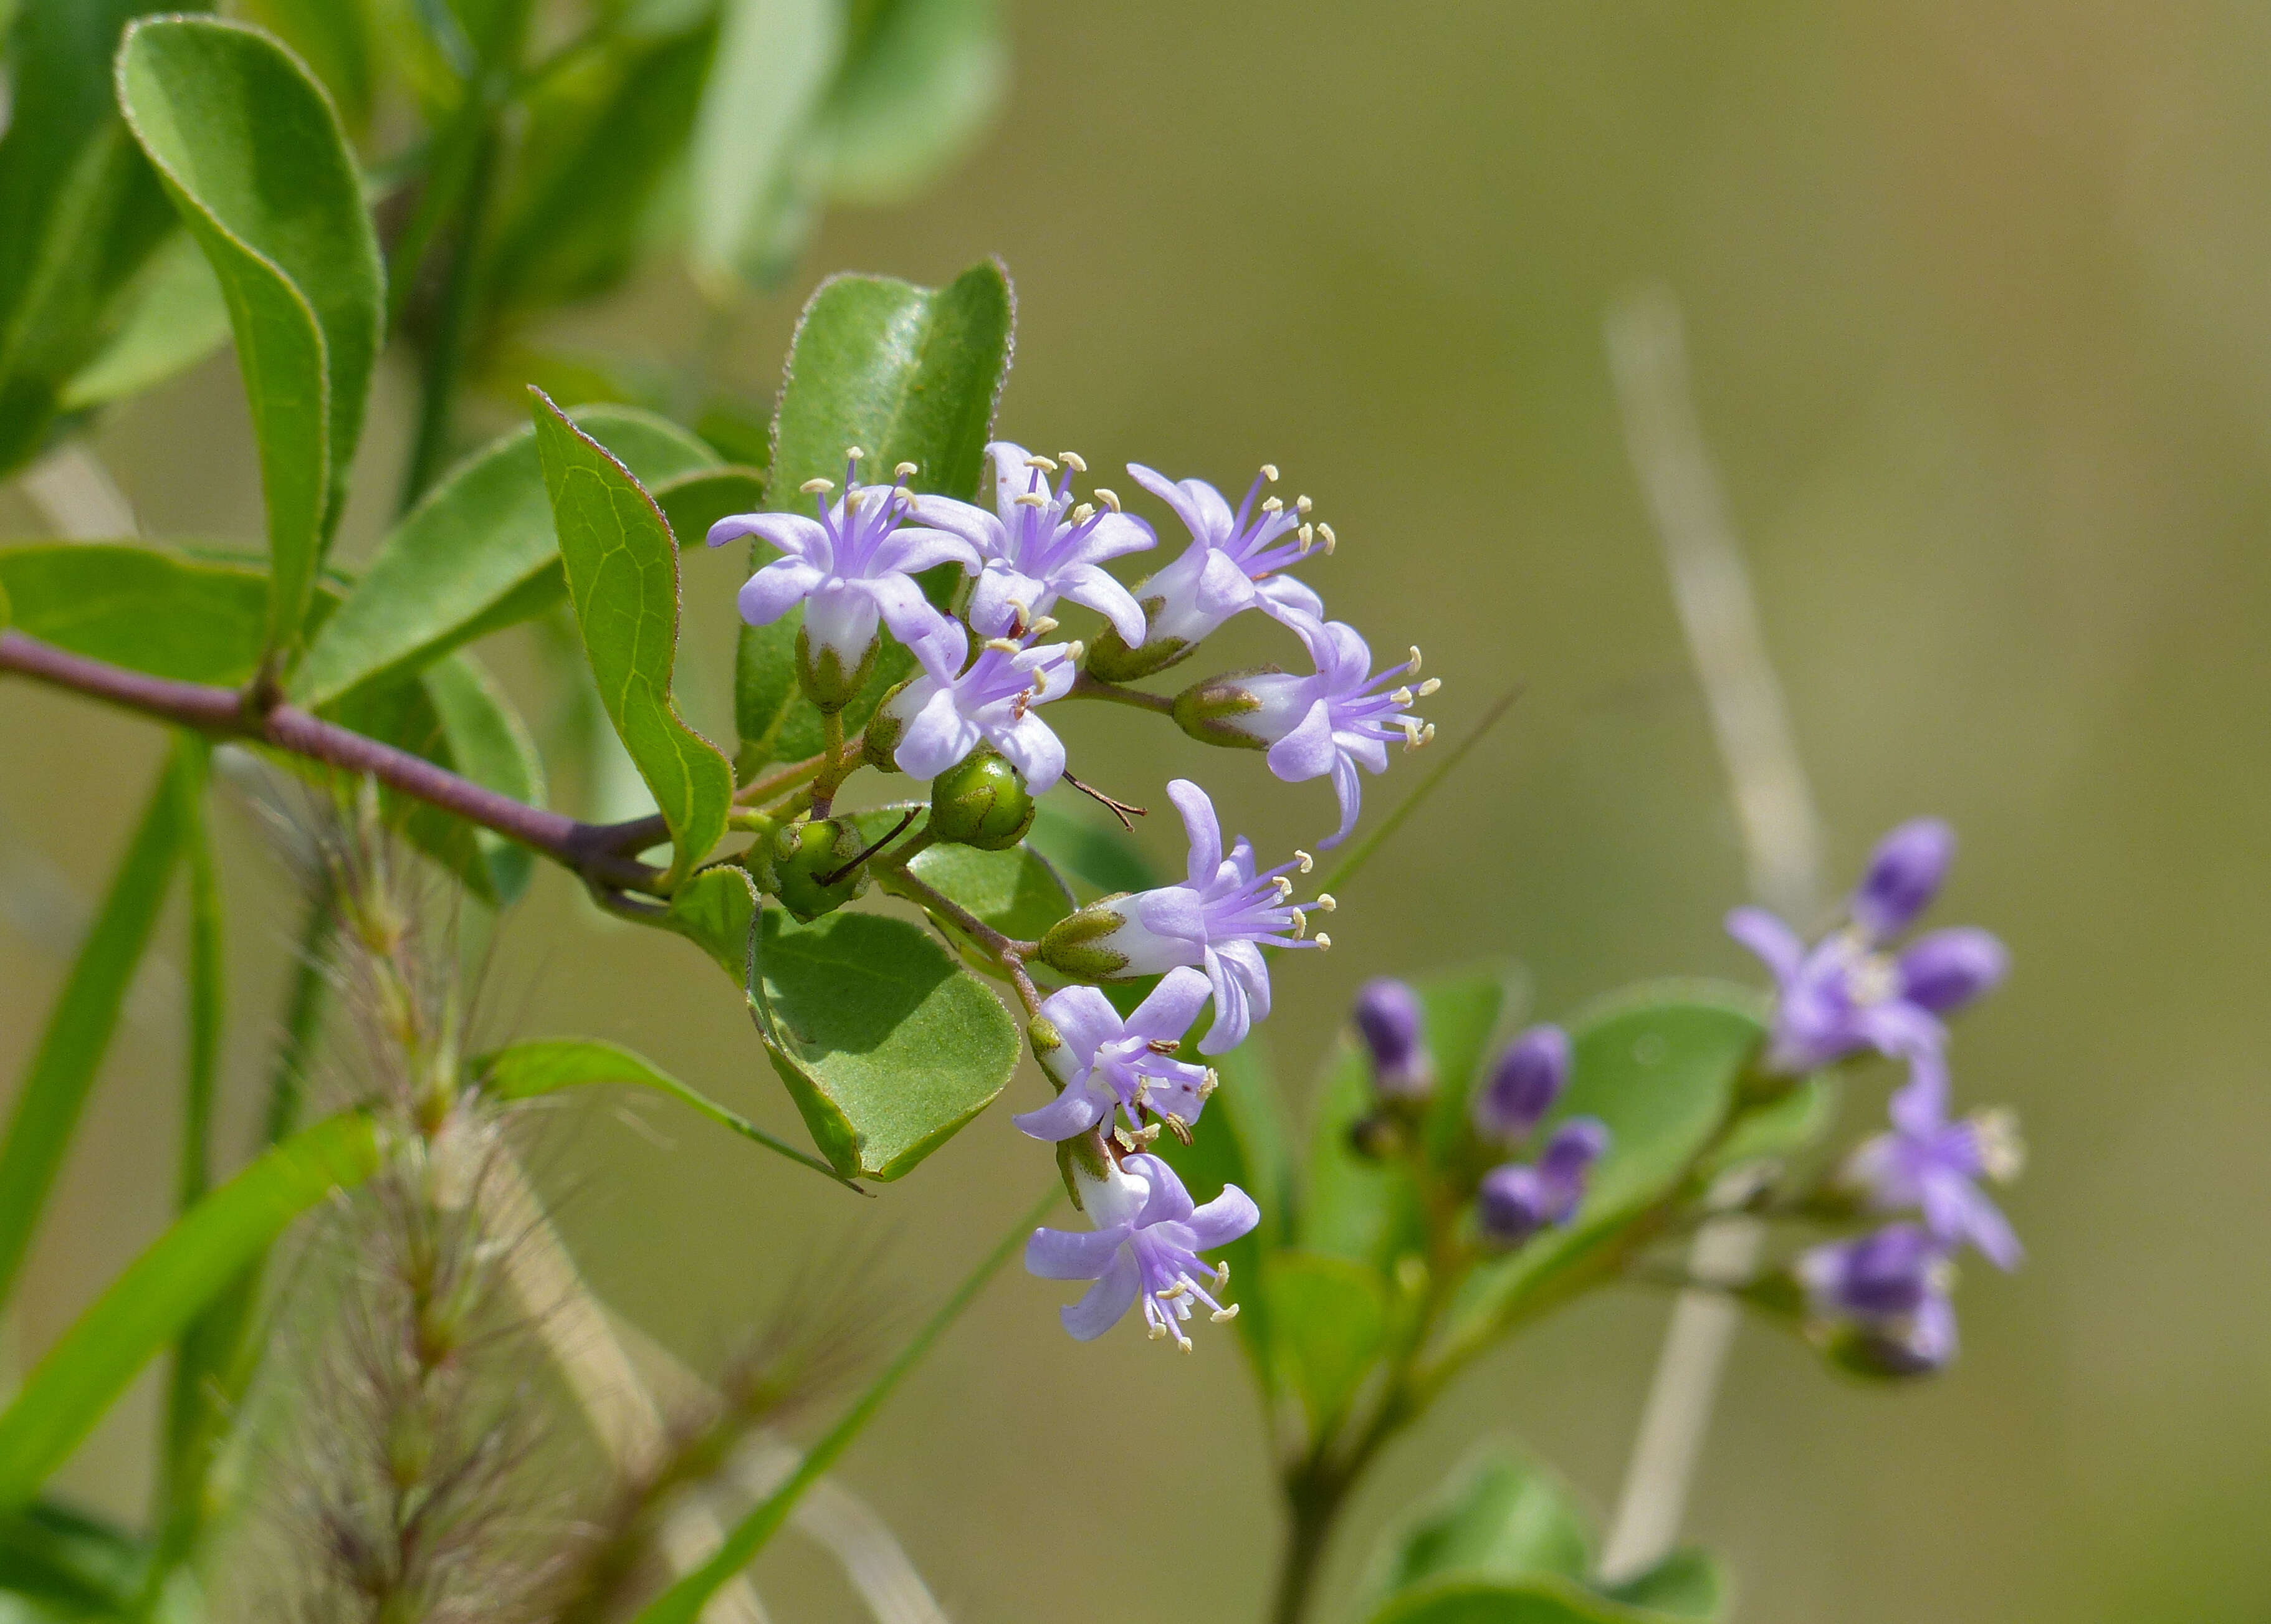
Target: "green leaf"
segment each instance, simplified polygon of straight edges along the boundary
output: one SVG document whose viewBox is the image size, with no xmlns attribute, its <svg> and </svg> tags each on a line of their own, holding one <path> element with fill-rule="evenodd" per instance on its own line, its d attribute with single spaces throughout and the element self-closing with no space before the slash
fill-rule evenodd
<svg viewBox="0 0 2271 1624">
<path fill-rule="evenodd" d="M 1569 1579 L 1540 1575 L 1520 1582 L 1462 1576 L 1433 1581 L 1397 1594 L 1370 1616 L 1370 1624 L 1669 1624 L 1677 1615 L 1627 1605 L 1595 1592 Z"/>
<path fill-rule="evenodd" d="M 63 411 L 80 411 L 143 391 L 187 369 L 217 349 L 229 336 L 228 307 L 212 272 L 195 240 L 183 230 L 168 239 L 120 296 L 117 331 L 94 356 L 67 381 L 58 400 Z"/>
<path fill-rule="evenodd" d="M 484 280 L 501 312 L 531 311 L 601 294 L 621 281 L 636 263 L 658 193 L 685 152 L 717 39 L 714 23 L 660 41 L 619 35 L 546 81 L 526 107 L 525 167 L 499 211 L 501 222 Z"/>
<path fill-rule="evenodd" d="M 1790 1158 L 1818 1141 L 1835 1122 L 1841 1094 L 1840 1081 L 1835 1072 L 1824 1070 L 1801 1080 L 1781 1100 L 1746 1112 L 1726 1139 L 1712 1151 L 1700 1168 L 1706 1182 L 1722 1173 L 1747 1163 Z"/>
<path fill-rule="evenodd" d="M 258 571 L 237 566 L 190 562 L 174 553 L 129 544 L 66 543 L 0 548 L 0 585 L 13 605 L 15 629 L 78 654 L 174 680 L 235 687 L 252 675 L 258 663 L 267 597 L 266 581 Z"/>
<path fill-rule="evenodd" d="M 906 920 L 846 910 L 800 927 L 778 908 L 763 913 L 753 1011 L 771 1060 L 823 1155 L 840 1173 L 890 1181 L 905 1175 L 998 1096 L 1015 1069 L 1020 1049 L 1019 1030 L 998 1001 L 925 931 Z"/>
<path fill-rule="evenodd" d="M 756 1557 L 772 1535 L 784 1524 L 806 1491 L 830 1470 L 881 1408 L 896 1386 L 924 1356 L 1009 1259 L 1021 1250 L 1032 1229 L 1061 1201 L 1061 1188 L 1054 1181 L 1043 1197 L 1017 1220 L 841 1418 L 808 1451 L 786 1481 L 742 1516 L 726 1534 L 719 1549 L 704 1564 L 682 1576 L 637 1615 L 632 1624 L 695 1624 L 711 1598 Z"/>
<path fill-rule="evenodd" d="M 293 1219 L 339 1188 L 354 1187 L 376 1171 L 382 1158 L 377 1132 L 369 1117 L 351 1114 L 327 1120 L 266 1152 L 182 1217 L 123 1272 L 41 1360 L 0 1419 L 0 1507 L 25 1505 L 123 1391 L 139 1370 L 249 1266 Z"/>
<path fill-rule="evenodd" d="M 43 1500 L 0 1514 L 0 1618 L 28 1624 L 128 1618 L 148 1558 L 142 1545 L 123 1531 L 56 1501 Z M 32 1603 L 29 1613 L 9 1609 L 10 1601 Z"/>
<path fill-rule="evenodd" d="M 1257 1227 L 1218 1253 L 1219 1260 L 1232 1270 L 1232 1291 L 1241 1305 L 1236 1323 L 1242 1343 L 1265 1388 L 1273 1390 L 1278 1375 L 1268 1356 L 1273 1332 L 1270 1297 L 1263 1288 L 1264 1259 L 1285 1244 L 1292 1225 L 1292 1173 L 1283 1100 L 1263 1054 L 1266 1040 L 1259 1034 L 1214 1062 L 1219 1086 L 1208 1102 L 1189 1145 L 1164 1136 L 1152 1149 L 1171 1165 L 1199 1203 L 1210 1199 L 1225 1185 L 1236 1185 L 1255 1200 L 1261 1214 Z"/>
<path fill-rule="evenodd" d="M 1619 1585 L 1607 1588 L 1604 1593 L 1629 1606 L 1648 1609 L 1670 1618 L 1714 1624 L 1724 1614 L 1727 1586 L 1717 1561 L 1708 1553 L 1697 1547 L 1684 1547 L 1671 1553 L 1652 1568 Z"/>
<path fill-rule="evenodd" d="M 0 475 L 37 455 L 52 428 L 69 383 L 105 346 L 122 315 L 120 300 L 173 225 L 159 181 L 119 119 L 111 86 L 110 65 L 128 19 L 153 9 L 142 0 L 26 0 L 7 41 L 13 104 L 0 149 Z"/>
<path fill-rule="evenodd" d="M 888 0 L 868 9 L 865 28 L 855 34 L 836 85 L 821 115 L 814 142 L 827 156 L 829 193 L 838 201 L 866 205 L 899 203 L 969 149 L 996 111 L 1009 82 L 1009 55 L 994 0 Z"/>
<path fill-rule="evenodd" d="M 430 666 L 421 677 L 426 696 L 436 712 L 452 769 L 475 782 L 528 805 L 543 806 L 547 798 L 542 765 L 532 739 L 503 692 L 470 655 L 461 652 Z M 507 905 L 525 892 L 535 863 L 532 852 L 487 829 L 461 823 L 488 881 L 485 899 Z"/>
<path fill-rule="evenodd" d="M 1040 803 L 1026 843 L 1046 857 L 1059 870 L 1084 883 L 1089 892 L 1082 900 L 1093 900 L 1097 895 L 1138 891 L 1157 887 L 1162 882 L 1135 839 L 1119 827 L 1065 811 L 1045 799 Z"/>
<path fill-rule="evenodd" d="M 808 302 L 796 334 L 776 421 L 769 485 L 776 510 L 804 506 L 799 487 L 816 477 L 842 481 L 847 448 L 861 446 L 873 470 L 915 463 L 912 488 L 969 500 L 977 495 L 985 443 L 1010 360 L 1015 297 L 1000 265 L 973 267 L 944 289 L 927 289 L 890 279 L 839 275 L 823 285 Z M 819 716 L 798 697 L 793 652 L 802 615 L 800 607 L 767 627 L 743 629 L 737 661 L 736 710 L 745 775 L 768 762 L 803 760 L 819 750 Z M 889 687 L 913 673 L 912 655 L 886 637 L 872 679 L 845 714 L 846 730 L 863 726 Z M 769 550 L 753 546 L 753 560 L 762 562 Z"/>
<path fill-rule="evenodd" d="M 731 466 L 695 470 L 651 483 L 650 488 L 675 535 L 700 544 L 716 522 L 726 517 L 756 510 L 763 505 L 764 477 L 761 469 Z M 629 465 L 645 479 L 635 463 Z"/>
<path fill-rule="evenodd" d="M 381 682 L 413 671 L 471 639 L 540 613 L 564 596 L 554 518 L 532 424 L 492 442 L 452 469 L 383 541 L 356 586 L 318 632 L 290 685 L 294 698 L 319 706 L 366 683 Z M 702 442 L 664 419 L 630 406 L 599 406 L 579 409 L 577 421 L 643 482 L 666 482 L 715 466 L 717 458 Z"/>
<path fill-rule="evenodd" d="M 526 1042 L 475 1059 L 469 1069 L 489 1093 L 503 1100 L 519 1100 L 550 1094 L 569 1087 L 610 1084 L 643 1088 L 674 1099 L 711 1121 L 858 1190 L 823 1161 L 791 1146 L 626 1048 L 598 1039 L 564 1039 Z"/>
<path fill-rule="evenodd" d="M 1012 939 L 1032 941 L 1074 910 L 1070 892 L 1047 860 L 1024 846 L 993 852 L 960 845 L 934 845 L 919 853 L 908 867 L 914 876 Z M 850 820 L 868 845 L 887 836 L 912 812 L 918 814 L 916 829 L 927 802 L 900 802 L 857 813 Z M 993 958 L 942 919 L 934 919 L 964 952 L 983 969 L 997 968 Z"/>
<path fill-rule="evenodd" d="M 1544 1573 L 1582 1583 L 1593 1569 L 1590 1520 L 1567 1485 L 1542 1464 L 1500 1448 L 1489 1448 L 1461 1467 L 1437 1493 L 1384 1535 L 1365 1583 L 1370 1606 L 1398 1592 L 1454 1575 L 1520 1581 Z"/>
<path fill-rule="evenodd" d="M 198 768 L 177 755 L 164 771 L 59 995 L 19 1091 L 0 1151 L 0 1304 L 6 1300 L 115 1026 L 124 995 L 145 950 L 182 849 L 183 778 Z M 7 1452 L 0 1448 L 0 1479 L 7 1471 Z"/>
<path fill-rule="evenodd" d="M 383 274 L 376 240 L 338 115 L 320 86 L 289 52 L 258 30 L 208 19 L 168 18 L 137 22 L 129 31 L 118 61 L 118 96 L 135 136 L 160 174 L 183 221 L 202 245 L 227 297 L 259 450 L 268 513 L 272 587 L 265 645 L 295 653 L 324 555 L 344 503 L 347 473 L 361 428 L 383 323 Z"/>
<path fill-rule="evenodd" d="M 1300 1242 L 1312 1249 L 1388 1269 L 1406 1252 L 1425 1249 L 1425 1225 L 1418 1188 L 1406 1165 L 1361 1158 L 1351 1145 L 1350 1131 L 1375 1105 L 1368 1058 L 1361 1046 L 1344 1034 L 1327 1070 L 1314 1129 Z M 1509 969 L 1494 967 L 1414 982 L 1422 1002 L 1424 1034 L 1436 1069 L 1435 1090 L 1423 1127 L 1431 1156 L 1440 1166 L 1448 1163 L 1466 1130 L 1467 1099 L 1490 1038 L 1498 1030 L 1508 1004 Z"/>
<path fill-rule="evenodd" d="M 680 883 L 724 835 L 733 789 L 733 771 L 723 755 L 681 720 L 670 689 L 678 637 L 680 598 L 676 544 L 659 507 L 624 466 L 539 393 L 532 393 L 537 436 L 570 594 L 603 704 L 670 829 L 676 853 L 665 888 Z"/>
<path fill-rule="evenodd" d="M 1299 1399 L 1308 1421 L 1311 1439 L 1323 1438 L 1344 1411 L 1383 1351 L 1389 1329 L 1389 1304 L 1383 1282 L 1375 1270 L 1344 1258 L 1289 1249 L 1267 1255 L 1262 1266 L 1262 1288 L 1267 1306 L 1270 1355 L 1277 1379 Z"/>
<path fill-rule="evenodd" d="M 269 31 L 298 55 L 324 86 L 347 129 L 359 131 L 369 122 L 378 71 L 374 60 L 379 50 L 369 0 L 236 0 L 235 11 L 247 20 Z"/>
<path fill-rule="evenodd" d="M 768 284 L 785 269 L 784 240 L 792 253 L 802 234 L 783 225 L 804 207 L 815 178 L 798 172 L 801 147 L 838 66 L 844 45 L 844 9 L 839 0 L 725 0 L 715 55 L 701 99 L 692 140 L 693 235 L 689 250 L 695 276 L 723 303 L 741 280 Z"/>
<path fill-rule="evenodd" d="M 1454 1345 L 1471 1345 L 1513 1310 L 1522 1297 L 1619 1240 L 1631 1223 L 1683 1185 L 1732 1106 L 1738 1078 L 1766 1032 L 1759 998 L 1746 989 L 1709 981 L 1681 980 L 1629 989 L 1570 1022 L 1574 1063 L 1570 1084 L 1541 1131 L 1575 1114 L 1598 1117 L 1611 1130 L 1610 1148 L 1592 1171 L 1583 1204 L 1568 1226 L 1547 1231 L 1507 1257 L 1478 1268 L 1464 1283 L 1455 1305 L 1450 1335 Z"/>
</svg>

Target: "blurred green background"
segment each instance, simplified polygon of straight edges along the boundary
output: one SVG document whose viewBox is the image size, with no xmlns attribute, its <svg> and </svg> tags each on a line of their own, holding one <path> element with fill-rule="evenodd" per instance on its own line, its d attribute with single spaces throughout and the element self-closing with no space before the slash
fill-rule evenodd
<svg viewBox="0 0 2271 1624">
<path fill-rule="evenodd" d="M 1965 851 L 1940 918 L 1989 923 L 2014 947 L 2013 983 L 1962 1029 L 1955 1055 L 1964 1098 L 2019 1107 L 2035 1161 L 2007 1203 L 2032 1253 L 2015 1279 L 1969 1271 L 1962 1362 L 1941 1382 L 1890 1394 L 1836 1382 L 1803 1346 L 1746 1328 L 1694 1499 L 1689 1531 L 1732 1562 L 1743 1621 L 2258 1620 L 2271 1615 L 2271 1300 L 2260 1286 L 2271 1228 L 2266 708 L 2271 557 L 2271 11 L 2224 0 L 1883 0 L 1875 5 L 1153 4 L 1016 6 L 1009 110 L 986 144 L 917 207 L 830 218 L 799 281 L 734 327 L 726 371 L 765 392 L 808 283 L 838 266 L 937 280 L 998 251 L 1019 280 L 1018 363 L 999 426 L 1011 438 L 1242 485 L 1265 458 L 1316 498 L 1344 544 L 1307 576 L 1383 650 L 1417 640 L 1447 685 L 1428 712 L 1452 736 L 1513 680 L 1527 696 L 1441 800 L 1343 896 L 1333 954 L 1284 965 L 1269 1042 L 1297 1099 L 1362 977 L 1509 954 L 1530 965 L 1546 1015 L 1638 976 L 1752 971 L 1716 925 L 1744 884 L 1735 824 L 1621 436 L 1600 335 L 1605 306 L 1636 281 L 1665 281 L 1686 309 L 1698 395 L 1843 879 L 1883 827 L 1925 810 L 1955 820 Z M 1002 1278 L 847 1461 L 957 1620 L 1244 1620 L 1260 1611 L 1277 1527 L 1262 1437 L 1231 1337 L 1180 1360 L 1130 1332 L 1076 1349 L 1054 1323 L 1061 1286 Z M 910 1310 L 943 1287 L 1051 1175 L 998 1112 L 869 1204 L 675 1117 L 548 1119 L 536 1159 L 585 1266 L 611 1301 L 701 1363 L 817 1248 L 874 1240 L 876 1298 Z M 157 756 L 154 730 L 16 684 L 0 705 L 0 1076 L 21 1071 L 84 904 L 107 875 Z M 483 994 L 492 1032 L 585 1030 L 626 1041 L 780 1129 L 796 1126 L 740 1014 L 694 951 L 625 937 L 550 871 L 504 929 Z M 1378 1526 L 1486 1431 L 1528 1440 L 1605 1503 L 1616 1488 L 1665 1308 L 1637 1292 L 1595 1300 L 1474 1371 L 1376 1474 L 1332 1570 L 1351 1577 Z M 26 1281 L 18 1339 L 41 1346 L 164 1220 L 170 1190 L 178 991 L 163 965 L 146 972 Z M 97 444 L 153 533 L 259 536 L 257 473 L 233 362 L 225 357 L 108 418 Z M 1267 848 L 1329 828 L 1330 795 L 1120 717 L 1065 717 L 1077 769 L 1140 801 L 1189 771 Z M 227 883 L 273 905 L 235 915 L 233 1117 L 248 1138 L 297 907 L 252 818 L 228 830 Z M 674 362 L 713 344 L 686 284 L 663 272 L 560 334 Z M 725 722 L 734 564 L 717 555 L 689 562 L 689 710 Z M 124 1510 L 145 1496 L 148 1390 L 84 1451 L 63 1486 Z M 831 1566 L 792 1540 L 756 1570 L 778 1619 L 861 1617 Z M 383 377 L 357 516 L 369 535 L 402 451 L 411 380 Z M 1232 657 L 1280 655 L 1268 626 L 1240 626 Z M 34 533 L 34 510 L 0 490 L 0 533 Z"/>
</svg>

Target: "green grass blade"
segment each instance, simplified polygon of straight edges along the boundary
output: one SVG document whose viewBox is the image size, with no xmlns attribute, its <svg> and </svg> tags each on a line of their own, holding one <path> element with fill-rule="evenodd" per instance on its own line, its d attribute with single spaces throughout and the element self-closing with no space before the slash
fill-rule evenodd
<svg viewBox="0 0 2271 1624">
<path fill-rule="evenodd" d="M 1022 1247 L 1032 1229 L 1062 1197 L 1061 1187 L 1053 1184 L 1046 1196 L 1018 1220 L 887 1367 L 840 1420 L 814 1446 L 788 1480 L 746 1515 L 728 1533 L 719 1550 L 704 1566 L 684 1576 L 635 1617 L 634 1624 L 694 1624 L 710 1598 L 747 1566 L 788 1517 L 805 1492 L 830 1467 L 874 1417 L 898 1383 L 975 1298 L 1002 1264 Z"/>
<path fill-rule="evenodd" d="M 123 999 L 160 912 L 182 838 L 179 781 L 183 764 L 178 756 L 168 766 L 60 995 L 21 1090 L 0 1151 L 0 1304 L 6 1300 L 117 1021 Z"/>
<path fill-rule="evenodd" d="M 148 1362 L 204 1309 L 228 1289 L 293 1219 L 337 1190 L 359 1184 L 376 1170 L 382 1158 L 377 1129 L 364 1114 L 347 1114 L 325 1120 L 266 1153 L 197 1204 L 138 1257 L 47 1353 L 0 1419 L 0 1510 L 27 1503 Z"/>
<path fill-rule="evenodd" d="M 1322 891 L 1335 892 L 1345 885 L 1400 827 L 1422 806 L 1492 730 L 1519 697 L 1523 689 L 1519 683 L 1500 695 L 1465 737 L 1446 753 L 1396 808 L 1354 847 L 1344 855 L 1319 885 Z"/>
</svg>

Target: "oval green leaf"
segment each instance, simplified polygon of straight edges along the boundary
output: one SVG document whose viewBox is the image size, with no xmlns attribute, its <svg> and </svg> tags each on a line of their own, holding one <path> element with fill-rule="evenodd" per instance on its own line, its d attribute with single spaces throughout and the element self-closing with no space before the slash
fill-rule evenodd
<svg viewBox="0 0 2271 1624">
<path fill-rule="evenodd" d="M 723 754 L 683 722 L 671 689 L 678 636 L 680 580 L 676 543 L 660 510 L 625 466 L 539 392 L 532 391 L 536 436 L 570 600 L 604 708 L 666 820 L 676 853 L 665 887 L 680 883 L 724 835 L 733 789 L 733 771 Z"/>
<path fill-rule="evenodd" d="M 1590 1519 L 1569 1486 L 1542 1464 L 1501 1447 L 1490 1447 L 1459 1467 L 1435 1494 L 1387 1532 L 1374 1558 L 1365 1586 L 1372 1605 L 1399 1592 L 1454 1576 L 1522 1581 L 1544 1573 L 1582 1583 L 1592 1571 L 1593 1538 Z"/>
<path fill-rule="evenodd" d="M 72 652 L 161 677 L 220 686 L 237 686 L 254 674 L 261 652 L 268 594 L 265 576 L 252 568 L 191 561 L 169 551 L 132 544 L 72 543 L 0 548 L 0 584 L 13 606 L 15 629 Z"/>
<path fill-rule="evenodd" d="M 258 29 L 205 18 L 172 17 L 138 21 L 128 32 L 117 62 L 118 98 L 130 126 L 207 257 L 227 298 L 257 441 L 268 511 L 271 594 L 265 642 L 270 650 L 295 652 L 324 554 L 344 502 L 346 477 L 362 424 L 383 326 L 383 275 L 376 237 L 339 117 L 324 89 L 290 52 Z"/>
<path fill-rule="evenodd" d="M 1622 1604 L 1567 1578 L 1542 1576 L 1519 1581 L 1456 1577 L 1433 1582 L 1397 1594 L 1371 1615 L 1370 1624 L 1670 1624 L 1678 1615 Z"/>
<path fill-rule="evenodd" d="M 1349 1259 L 1294 1249 L 1269 1255 L 1262 1264 L 1261 1284 L 1267 1307 L 1270 1355 L 1277 1382 L 1298 1398 L 1307 1419 L 1311 1440 L 1324 1438 L 1343 1413 L 1382 1352 L 1389 1329 L 1389 1305 L 1383 1280 L 1376 1270 Z"/>
</svg>

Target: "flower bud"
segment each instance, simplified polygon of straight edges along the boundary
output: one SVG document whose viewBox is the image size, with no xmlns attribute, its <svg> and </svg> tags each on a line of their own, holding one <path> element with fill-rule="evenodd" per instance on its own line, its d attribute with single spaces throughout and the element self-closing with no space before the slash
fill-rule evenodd
<svg viewBox="0 0 2271 1624">
<path fill-rule="evenodd" d="M 838 650 L 824 644 L 815 650 L 808 629 L 800 626 L 796 644 L 797 673 L 800 688 L 804 696 L 823 713 L 842 711 L 860 691 L 874 670 L 881 644 L 880 637 L 871 638 L 858 660 L 847 667 Z"/>
<path fill-rule="evenodd" d="M 1128 955 L 1113 945 L 1111 939 L 1128 926 L 1126 911 L 1113 905 L 1126 903 L 1127 892 L 1104 898 L 1054 923 L 1041 937 L 1034 957 L 1061 973 L 1084 981 L 1103 981 L 1125 973 L 1130 962 Z"/>
<path fill-rule="evenodd" d="M 1896 966 L 1903 998 L 1939 1016 L 1951 1013 L 1999 985 L 2007 971 L 2009 956 L 1999 941 L 1990 932 L 1971 927 L 1935 931 L 1915 941 L 1899 957 Z"/>
<path fill-rule="evenodd" d="M 1544 1024 L 1522 1033 L 1501 1054 L 1482 1088 L 1474 1094 L 1470 1108 L 1477 1130 L 1487 1138 L 1510 1144 L 1527 1139 L 1558 1099 L 1567 1084 L 1571 1062 L 1570 1041 L 1560 1027 Z"/>
<path fill-rule="evenodd" d="M 1814 1313 L 1830 1318 L 1896 1319 L 1916 1315 L 1932 1294 L 1945 1291 L 1948 1269 L 1944 1248 L 1917 1225 L 1895 1223 L 1850 1240 L 1817 1246 L 1800 1255 L 1791 1269 Z"/>
<path fill-rule="evenodd" d="M 1266 749 L 1275 738 L 1255 728 L 1249 719 L 1264 708 L 1264 697 L 1242 679 L 1283 674 L 1261 671 L 1222 674 L 1190 686 L 1176 696 L 1173 713 L 1177 725 L 1189 736 L 1203 743 L 1230 748 Z"/>
<path fill-rule="evenodd" d="M 982 749 L 934 778 L 928 830 L 936 840 L 989 850 L 1002 850 L 1016 846 L 1030 830 L 1038 811 L 1022 775 L 1005 757 Z"/>
<path fill-rule="evenodd" d="M 1406 983 L 1389 978 L 1378 978 L 1366 983 L 1359 991 L 1351 1017 L 1373 1063 L 1376 1091 L 1385 1099 L 1416 1101 L 1432 1093 L 1434 1081 L 1433 1064 L 1424 1040 L 1422 1008 L 1416 995 Z"/>
<path fill-rule="evenodd" d="M 765 857 L 754 874 L 761 889 L 777 898 L 800 921 L 808 922 L 864 894 L 870 880 L 864 862 L 827 883 L 828 876 L 837 875 L 861 854 L 865 846 L 856 827 L 847 819 L 799 820 L 782 826 L 764 843 Z"/>
<path fill-rule="evenodd" d="M 1148 677 L 1179 662 L 1196 648 L 1195 643 L 1181 638 L 1149 639 L 1139 648 L 1130 649 L 1115 629 L 1107 625 L 1088 647 L 1085 668 L 1089 674 L 1105 682 L 1123 683 Z M 1149 621 L 1154 621 L 1165 600 L 1154 596 L 1141 602 Z"/>
<path fill-rule="evenodd" d="M 1591 1167 L 1607 1148 L 1610 1135 L 1605 1124 L 1594 1118 L 1573 1118 L 1558 1129 L 1536 1165 L 1505 1163 L 1485 1174 L 1477 1190 L 1477 1222 L 1486 1241 L 1506 1248 L 1519 1245 L 1545 1226 L 1569 1222 L 1582 1203 Z"/>
<path fill-rule="evenodd" d="M 1891 1321 L 1840 1321 L 1821 1329 L 1816 1333 L 1830 1362 L 1848 1373 L 1871 1380 L 1909 1380 L 1938 1374 L 1953 1362 L 1958 1351 L 1957 1325 L 1952 1304 L 1943 1296 L 1929 1300 L 1919 1313 L 1910 1319 Z"/>
<path fill-rule="evenodd" d="M 1891 831 L 1877 846 L 1864 876 L 1850 901 L 1850 911 L 1856 924 L 1873 939 L 1882 941 L 1903 930 L 1929 906 L 1940 888 L 1955 853 L 1955 837 L 1951 827 L 1939 819 L 1912 819 Z"/>
</svg>

